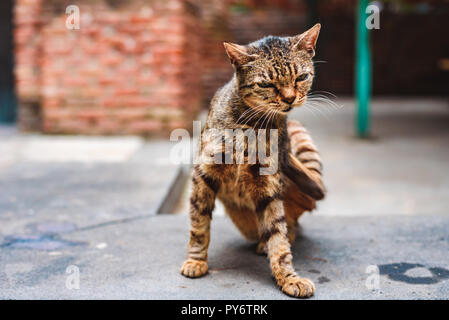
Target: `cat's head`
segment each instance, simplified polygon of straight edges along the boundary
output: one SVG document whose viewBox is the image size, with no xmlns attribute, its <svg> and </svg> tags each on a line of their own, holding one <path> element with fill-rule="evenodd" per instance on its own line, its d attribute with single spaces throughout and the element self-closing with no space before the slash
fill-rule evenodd
<svg viewBox="0 0 449 320">
<path fill-rule="evenodd" d="M 313 57 L 315 53 L 315 48 L 320 29 L 319 23 L 303 33 L 293 37 L 277 37 L 269 36 L 247 45 L 241 45 L 230 43 L 224 43 L 226 51 L 236 71 L 237 81 L 240 95 L 245 102 L 253 108 L 269 108 L 281 113 L 286 113 L 294 107 L 302 105 L 306 100 L 314 78 Z"/>
</svg>

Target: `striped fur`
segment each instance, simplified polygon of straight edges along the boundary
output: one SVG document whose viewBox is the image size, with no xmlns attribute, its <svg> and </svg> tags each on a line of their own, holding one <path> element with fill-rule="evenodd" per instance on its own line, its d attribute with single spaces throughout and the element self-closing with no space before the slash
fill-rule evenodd
<svg viewBox="0 0 449 320">
<path fill-rule="evenodd" d="M 309 173 L 320 186 L 323 186 L 322 177 L 322 164 L 320 155 L 308 131 L 299 122 L 290 120 L 287 124 L 288 134 L 290 139 L 291 151 L 294 156 L 309 170 Z M 289 182 L 286 188 L 283 196 L 284 202 L 284 208 L 287 218 L 289 240 L 292 244 L 295 238 L 298 218 L 306 211 L 312 211 L 316 206 L 316 201 L 312 198 L 299 190 L 294 183 Z"/>
<path fill-rule="evenodd" d="M 287 124 L 288 134 L 290 139 L 291 149 L 293 154 L 305 167 L 311 171 L 317 179 L 321 182 L 322 163 L 320 156 L 316 147 L 311 137 L 306 128 L 302 126 L 299 122 L 290 120 Z"/>
<path fill-rule="evenodd" d="M 270 175 L 260 175 L 261 163 L 252 164 L 244 163 L 223 164 L 204 161 L 194 167 L 192 179 L 192 189 L 190 211 L 191 228 L 187 259 L 180 270 L 184 276 L 195 278 L 207 274 L 207 253 L 210 236 L 210 223 L 216 198 L 222 202 L 230 218 L 243 235 L 249 239 L 258 242 L 258 252 L 266 252 L 274 278 L 283 292 L 291 296 L 304 298 L 312 296 L 315 290 L 314 284 L 309 280 L 298 276 L 292 264 L 291 243 L 294 239 L 298 218 L 303 212 L 314 209 L 316 200 L 324 198 L 324 189 L 321 179 L 321 161 L 315 146 L 306 130 L 298 122 L 287 122 L 287 114 L 292 108 L 301 106 L 305 101 L 313 80 L 314 72 L 312 59 L 320 26 L 317 25 L 299 36 L 286 38 L 268 37 L 245 46 L 226 43 L 225 48 L 236 72 L 233 78 L 225 86 L 218 90 L 211 102 L 211 106 L 206 124 L 201 137 L 200 160 L 221 159 L 226 155 L 220 140 L 212 138 L 209 129 L 221 130 L 230 129 L 252 129 L 257 133 L 261 129 L 276 129 L 278 133 L 278 169 Z M 271 140 L 266 147 L 270 164 L 275 162 L 274 154 L 269 153 Z M 248 154 L 248 145 L 244 144 L 245 154 Z"/>
</svg>

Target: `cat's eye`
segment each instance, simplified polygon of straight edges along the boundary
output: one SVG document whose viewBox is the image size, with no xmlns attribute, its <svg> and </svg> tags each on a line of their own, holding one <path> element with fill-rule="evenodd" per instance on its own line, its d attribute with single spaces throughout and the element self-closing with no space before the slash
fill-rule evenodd
<svg viewBox="0 0 449 320">
<path fill-rule="evenodd" d="M 305 73 L 300 75 L 299 75 L 296 80 L 297 81 L 306 81 L 304 80 L 308 79 L 309 75 L 309 73 Z"/>
<path fill-rule="evenodd" d="M 262 83 L 258 83 L 258 86 L 262 88 L 272 88 L 276 87 L 271 83 L 267 82 L 260 82 Z"/>
</svg>

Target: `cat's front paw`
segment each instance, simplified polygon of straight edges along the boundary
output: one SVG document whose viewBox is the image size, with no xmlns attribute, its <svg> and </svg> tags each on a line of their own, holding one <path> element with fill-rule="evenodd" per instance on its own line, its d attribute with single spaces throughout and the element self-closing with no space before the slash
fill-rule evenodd
<svg viewBox="0 0 449 320">
<path fill-rule="evenodd" d="M 288 295 L 299 298 L 308 298 L 314 295 L 315 291 L 315 287 L 312 281 L 308 279 L 304 278 L 296 277 L 292 277 L 294 278 L 289 278 L 282 287 L 282 291 Z"/>
<path fill-rule="evenodd" d="M 207 273 L 208 269 L 208 266 L 206 261 L 202 261 L 190 259 L 187 259 L 181 268 L 181 274 L 187 277 L 194 278 L 196 278 L 202 276 Z"/>
</svg>

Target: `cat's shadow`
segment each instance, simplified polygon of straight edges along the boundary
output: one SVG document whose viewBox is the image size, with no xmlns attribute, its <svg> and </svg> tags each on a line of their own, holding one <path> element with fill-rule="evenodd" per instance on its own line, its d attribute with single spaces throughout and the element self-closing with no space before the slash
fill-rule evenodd
<svg viewBox="0 0 449 320">
<path fill-rule="evenodd" d="M 225 272 L 237 276 L 242 277 L 248 281 L 255 281 L 267 284 L 272 284 L 274 280 L 270 268 L 269 260 L 265 255 L 257 254 L 256 251 L 257 244 L 249 242 L 244 239 L 239 239 L 230 243 L 228 242 L 216 250 L 214 255 L 210 257 L 210 263 L 209 267 L 212 272 Z M 304 233 L 300 228 L 297 233 L 296 239 L 292 246 L 293 262 L 293 266 L 308 264 L 310 260 L 319 249 L 319 242 L 315 241 Z M 297 269 L 300 275 L 302 270 Z"/>
</svg>

